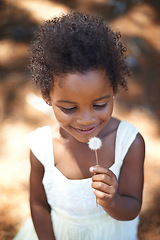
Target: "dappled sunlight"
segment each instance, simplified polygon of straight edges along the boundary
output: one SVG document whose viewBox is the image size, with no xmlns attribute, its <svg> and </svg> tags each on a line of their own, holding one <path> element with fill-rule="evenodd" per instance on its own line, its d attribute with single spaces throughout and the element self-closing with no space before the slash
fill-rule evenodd
<svg viewBox="0 0 160 240">
<path fill-rule="evenodd" d="M 27 136 L 31 131 L 38 127 L 52 124 L 54 120 L 51 110 L 40 97 L 40 93 L 30 85 L 31 76 L 27 68 L 29 52 L 29 43 L 33 36 L 33 30 L 43 21 L 67 12 L 70 10 L 69 4 L 59 0 L 55 1 L 49 0 L 3 0 L 7 7 L 2 13 L 3 20 L 0 24 L 1 37 L 0 40 L 0 92 L 1 96 L 0 101 L 0 121 L 1 125 L 0 138 L 0 200 L 0 240 L 11 240 L 25 220 L 30 215 L 29 202 L 29 174 L 30 170 L 29 155 Z M 156 9 L 148 4 L 139 4 L 129 8 L 125 13 L 115 17 L 110 23 L 115 30 L 121 31 L 125 42 L 129 49 L 128 54 L 134 58 L 139 68 L 128 81 L 129 91 L 125 92 L 121 91 L 115 98 L 115 106 L 113 115 L 121 119 L 123 119 L 135 125 L 143 136 L 146 142 L 145 179 L 144 194 L 139 231 L 139 240 L 156 240 L 160 239 L 160 210 L 159 206 L 160 194 L 159 186 L 160 178 L 160 135 L 159 84 L 160 69 L 158 64 L 160 57 L 160 37 L 159 24 Z M 79 1 L 70 1 L 70 5 L 75 4 L 81 9 L 86 3 L 86 8 L 90 8 L 94 14 L 97 13 L 94 7 L 99 6 L 110 10 L 111 6 L 107 7 L 107 1 L 101 0 L 91 0 L 87 3 L 83 0 L 79 6 Z"/>
<path fill-rule="evenodd" d="M 62 13 L 66 13 L 70 10 L 65 5 L 52 2 L 48 0 L 44 1 L 40 0 L 26 0 L 20 1 L 22 0 L 17 0 L 14 2 L 18 5 L 17 6 L 30 12 L 31 17 L 39 22 L 53 18 L 53 17 L 61 15 Z"/>
<path fill-rule="evenodd" d="M 160 40 L 159 22 L 156 21 L 156 11 L 150 6 L 146 4 L 141 4 L 134 7 L 124 15 L 116 19 L 112 22 L 112 27 L 119 30 L 121 32 L 127 36 L 137 36 L 142 37 L 148 41 L 148 42 L 155 50 L 160 51 L 160 43 L 159 38 Z"/>
<path fill-rule="evenodd" d="M 28 53 L 28 44 L 22 43 L 17 43 L 10 40 L 1 40 L 0 43 L 0 63 L 1 67 L 4 67 L 8 65 L 8 66 L 14 64 L 16 60 L 16 65 L 18 60 L 22 62 L 22 58 L 27 57 Z"/>
</svg>

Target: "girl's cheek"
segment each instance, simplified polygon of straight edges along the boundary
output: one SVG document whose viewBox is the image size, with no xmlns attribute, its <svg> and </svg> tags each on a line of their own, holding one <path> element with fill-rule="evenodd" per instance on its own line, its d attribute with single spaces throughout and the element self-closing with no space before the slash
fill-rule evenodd
<svg viewBox="0 0 160 240">
<path fill-rule="evenodd" d="M 72 120 L 70 116 L 64 113 L 60 110 L 58 109 L 54 109 L 56 110 L 53 109 L 56 120 L 61 124 L 64 125 L 66 125 L 72 121 L 70 120 Z"/>
<path fill-rule="evenodd" d="M 112 114 L 113 110 L 113 106 L 112 103 L 109 107 L 108 105 L 108 108 L 103 111 L 100 115 L 101 118 L 105 120 L 106 118 L 110 118 Z"/>
</svg>

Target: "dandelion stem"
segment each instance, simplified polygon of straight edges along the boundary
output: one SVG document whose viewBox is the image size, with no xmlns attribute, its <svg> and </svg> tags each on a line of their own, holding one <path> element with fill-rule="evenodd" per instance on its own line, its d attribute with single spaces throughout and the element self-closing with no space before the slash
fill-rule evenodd
<svg viewBox="0 0 160 240">
<path fill-rule="evenodd" d="M 98 157 L 97 150 L 95 150 L 96 163 L 97 166 L 98 164 Z M 97 198 L 96 196 L 96 207 L 98 207 Z"/>
<path fill-rule="evenodd" d="M 98 163 L 98 157 L 97 150 L 95 150 L 96 163 L 96 165 L 100 165 Z"/>
</svg>

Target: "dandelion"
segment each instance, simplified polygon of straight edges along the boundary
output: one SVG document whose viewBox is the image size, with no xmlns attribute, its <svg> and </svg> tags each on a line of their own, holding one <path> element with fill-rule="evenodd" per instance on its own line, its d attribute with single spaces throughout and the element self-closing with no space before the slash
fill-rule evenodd
<svg viewBox="0 0 160 240">
<path fill-rule="evenodd" d="M 98 163 L 98 157 L 97 150 L 99 150 L 101 148 L 102 144 L 102 140 L 101 139 L 97 137 L 94 137 L 90 139 L 88 143 L 90 149 L 95 151 L 96 161 L 96 165 L 100 165 Z M 96 206 L 98 207 L 97 201 L 97 197 L 96 200 Z"/>
<path fill-rule="evenodd" d="M 98 157 L 97 150 L 101 148 L 102 144 L 102 140 L 101 139 L 97 137 L 94 137 L 90 139 L 88 143 L 90 149 L 95 151 L 96 161 L 96 165 L 98 165 Z"/>
</svg>

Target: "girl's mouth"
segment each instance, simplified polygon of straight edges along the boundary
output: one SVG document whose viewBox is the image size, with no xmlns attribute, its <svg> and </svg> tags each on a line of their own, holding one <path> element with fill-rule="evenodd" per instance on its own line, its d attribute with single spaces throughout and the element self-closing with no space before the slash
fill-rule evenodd
<svg viewBox="0 0 160 240">
<path fill-rule="evenodd" d="M 73 128 L 80 134 L 84 134 L 82 135 L 88 134 L 94 131 L 97 127 L 98 126 L 93 126 L 95 127 L 84 128 L 78 129 L 80 128 Z"/>
</svg>

